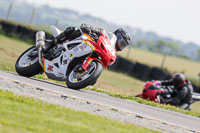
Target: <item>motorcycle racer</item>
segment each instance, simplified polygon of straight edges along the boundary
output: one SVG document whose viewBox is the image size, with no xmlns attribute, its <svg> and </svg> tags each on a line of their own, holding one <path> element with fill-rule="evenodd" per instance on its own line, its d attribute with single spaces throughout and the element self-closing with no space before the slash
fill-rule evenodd
<svg viewBox="0 0 200 133">
<path fill-rule="evenodd" d="M 160 81 L 159 85 L 170 86 L 174 86 L 174 90 L 176 94 L 176 96 L 169 99 L 162 99 L 163 104 L 164 103 L 173 105 L 178 106 L 183 109 L 189 109 L 189 107 L 192 102 L 192 96 L 193 88 L 191 83 L 189 82 L 191 81 L 186 80 L 184 74 L 180 73 L 175 73 L 177 74 L 174 74 L 172 79 L 164 81 Z"/>
<path fill-rule="evenodd" d="M 61 43 L 67 40 L 72 40 L 80 36 L 81 34 L 80 30 L 78 30 L 78 28 L 73 27 L 69 27 L 59 35 L 56 37 L 51 41 L 47 43 L 43 46 L 43 52 L 45 53 L 56 45 L 56 44 Z M 130 41 L 130 36 L 126 31 L 121 28 L 120 28 L 114 31 L 115 36 L 116 34 L 117 40 L 115 46 L 115 50 L 117 51 L 121 51 L 126 47 L 129 45 Z M 101 36 L 101 30 L 103 30 L 104 29 L 96 28 L 95 28 L 86 24 L 82 24 L 80 27 L 80 28 L 83 32 L 89 34 L 97 43 L 99 36 Z"/>
<path fill-rule="evenodd" d="M 42 50 L 45 54 L 46 53 L 57 44 L 60 43 L 65 42 L 66 40 L 70 41 L 80 36 L 81 36 L 81 32 L 78 28 L 72 27 L 68 27 L 67 29 L 53 39 L 52 41 L 48 42 L 43 46 Z M 121 28 L 118 29 L 114 31 L 114 35 L 115 35 L 117 39 L 116 40 L 115 46 L 112 48 L 116 51 L 121 51 L 126 47 L 129 45 L 130 41 L 130 36 L 126 31 Z M 81 31 L 87 34 L 93 38 L 96 43 L 101 35 L 101 31 L 104 29 L 99 28 L 95 28 L 86 24 L 82 24 L 80 27 Z M 74 71 L 82 73 L 86 70 L 82 67 L 79 67 Z"/>
</svg>

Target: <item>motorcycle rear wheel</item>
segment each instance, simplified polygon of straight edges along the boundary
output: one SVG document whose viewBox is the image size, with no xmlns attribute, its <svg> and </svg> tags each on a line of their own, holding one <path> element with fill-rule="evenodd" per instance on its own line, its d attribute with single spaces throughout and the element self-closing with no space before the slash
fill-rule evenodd
<svg viewBox="0 0 200 133">
<path fill-rule="evenodd" d="M 36 50 L 35 46 L 33 46 L 22 53 L 16 62 L 15 67 L 16 71 L 19 75 L 27 77 L 31 77 L 40 73 L 44 71 L 43 70 L 39 63 L 38 58 L 39 57 L 31 58 L 27 55 L 29 55 L 31 51 Z"/>
<path fill-rule="evenodd" d="M 78 65 L 70 72 L 69 73 L 66 80 L 66 83 L 69 88 L 76 89 L 76 90 L 87 87 L 89 85 L 95 84 L 98 78 L 101 74 L 104 69 L 101 63 L 97 61 L 93 61 L 88 68 L 88 70 L 86 70 L 86 74 L 82 76 L 80 76 L 80 77 L 75 74 L 77 73 L 73 71 L 78 67 Z"/>
</svg>

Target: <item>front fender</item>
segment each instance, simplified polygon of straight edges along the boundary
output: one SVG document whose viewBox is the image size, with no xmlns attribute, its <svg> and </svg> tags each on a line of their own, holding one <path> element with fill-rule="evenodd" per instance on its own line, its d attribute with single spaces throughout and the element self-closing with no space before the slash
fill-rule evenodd
<svg viewBox="0 0 200 133">
<path fill-rule="evenodd" d="M 92 59 L 97 61 L 101 63 L 106 70 L 107 68 L 107 66 L 103 64 L 104 63 L 100 60 L 96 58 L 92 58 Z"/>
</svg>

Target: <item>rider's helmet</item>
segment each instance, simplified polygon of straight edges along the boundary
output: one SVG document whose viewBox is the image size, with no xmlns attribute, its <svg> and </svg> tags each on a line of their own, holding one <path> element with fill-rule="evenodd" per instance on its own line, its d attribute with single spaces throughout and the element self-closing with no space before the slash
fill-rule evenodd
<svg viewBox="0 0 200 133">
<path fill-rule="evenodd" d="M 173 81 L 175 86 L 178 87 L 182 87 L 186 81 L 184 74 L 180 73 L 177 73 L 173 75 Z"/>
<path fill-rule="evenodd" d="M 117 41 L 115 47 L 117 51 L 121 51 L 126 47 L 129 45 L 130 41 L 130 36 L 126 31 L 121 28 L 120 28 L 116 30 L 115 29 L 114 33 L 117 37 Z"/>
</svg>

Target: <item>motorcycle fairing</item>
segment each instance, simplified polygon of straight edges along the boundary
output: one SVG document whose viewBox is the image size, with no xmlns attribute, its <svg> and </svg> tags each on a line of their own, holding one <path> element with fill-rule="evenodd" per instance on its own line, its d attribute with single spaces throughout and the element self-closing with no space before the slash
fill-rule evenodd
<svg viewBox="0 0 200 133">
<path fill-rule="evenodd" d="M 143 88 L 143 90 L 141 94 L 139 94 L 141 98 L 146 99 L 153 101 L 157 101 L 157 97 L 156 96 L 158 92 L 164 93 L 164 90 L 160 89 L 156 88 L 158 89 L 150 89 L 152 85 L 153 86 L 159 81 L 150 81 L 148 82 L 147 82 Z"/>
<path fill-rule="evenodd" d="M 78 58 L 88 54 L 95 50 L 95 47 L 88 41 L 89 39 L 87 36 L 83 35 L 81 36 L 75 40 L 70 41 L 63 44 L 59 45 L 59 47 L 64 47 L 65 51 L 62 51 L 59 57 L 56 58 L 52 60 L 48 60 L 44 58 L 43 59 L 43 64 L 44 72 L 47 74 L 48 78 L 55 80 L 61 81 L 65 81 L 67 77 L 66 78 L 67 71 L 67 67 L 68 69 L 69 64 L 74 58 Z M 67 47 L 71 44 L 79 44 L 73 48 L 71 49 Z"/>
<path fill-rule="evenodd" d="M 117 39 L 115 35 L 111 33 L 105 32 L 107 31 L 102 31 L 101 34 L 102 34 L 99 38 L 96 44 L 95 45 L 96 50 L 95 50 L 98 54 L 98 55 L 101 59 L 101 61 L 105 68 L 106 68 L 110 65 L 111 65 L 115 62 L 116 58 L 116 54 L 115 45 Z"/>
</svg>

